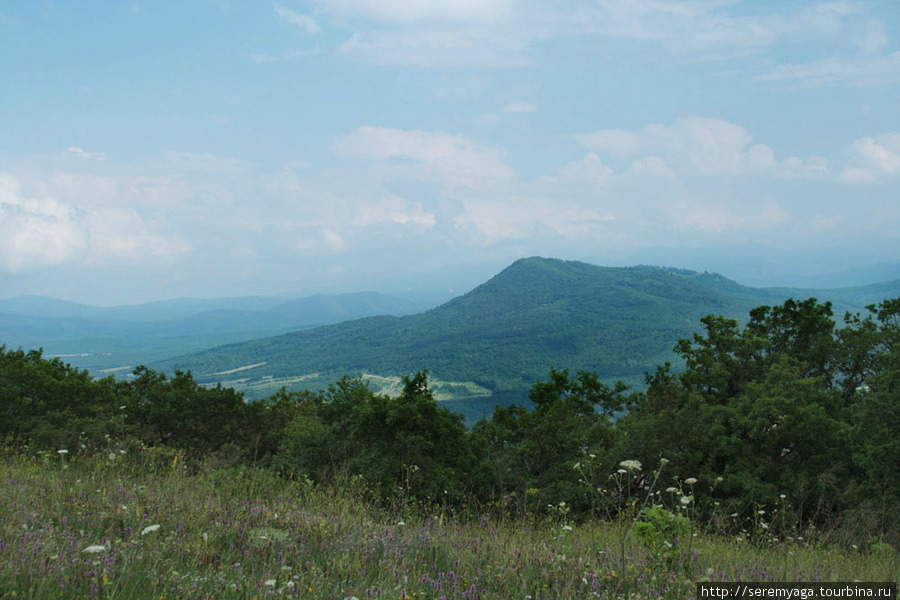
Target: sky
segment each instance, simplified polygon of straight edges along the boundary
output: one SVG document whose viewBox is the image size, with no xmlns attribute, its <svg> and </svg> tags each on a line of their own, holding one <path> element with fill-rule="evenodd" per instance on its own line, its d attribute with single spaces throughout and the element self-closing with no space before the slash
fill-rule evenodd
<svg viewBox="0 0 900 600">
<path fill-rule="evenodd" d="M 741 281 L 780 264 L 770 284 L 788 284 L 815 271 L 860 269 L 900 260 L 900 1 L 578 0 L 172 0 L 120 1 L 0 0 L 0 297 L 37 294 L 105 306 L 180 297 L 213 297 L 322 291 L 466 291 L 520 257 L 539 255 L 615 266 L 637 262 L 715 270 Z"/>
</svg>

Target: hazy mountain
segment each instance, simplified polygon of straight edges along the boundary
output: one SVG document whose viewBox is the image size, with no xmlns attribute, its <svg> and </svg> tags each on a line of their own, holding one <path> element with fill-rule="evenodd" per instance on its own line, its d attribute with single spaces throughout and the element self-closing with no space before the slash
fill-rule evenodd
<svg viewBox="0 0 900 600">
<path fill-rule="evenodd" d="M 642 250 L 622 259 L 618 264 L 649 264 L 683 268 L 700 271 L 714 271 L 747 285 L 760 287 L 787 286 L 809 289 L 825 289 L 863 285 L 900 279 L 900 261 L 885 262 L 881 254 L 870 254 L 834 248 L 790 250 L 748 242 L 736 245 L 721 245 L 716 247 L 682 248 L 655 247 Z"/>
<path fill-rule="evenodd" d="M 304 298 L 286 300 L 282 297 L 255 297 L 212 299 L 180 299 L 127 306 L 96 307 L 37 296 L 24 296 L 0 301 L 0 343 L 12 348 L 44 348 L 48 355 L 60 355 L 75 366 L 97 370 L 124 368 L 222 344 L 278 334 L 288 331 L 376 315 L 404 315 L 422 311 L 435 305 L 433 299 L 409 300 L 379 293 L 352 293 L 348 294 L 318 294 Z"/>
<path fill-rule="evenodd" d="M 297 387 L 321 385 L 346 374 L 394 377 L 427 368 L 436 380 L 470 385 L 448 394 L 469 403 L 462 407 L 471 413 L 499 400 L 524 397 L 524 391 L 552 367 L 595 370 L 605 379 L 622 378 L 635 382 L 657 365 L 674 358 L 671 350 L 677 340 L 698 330 L 700 317 L 714 312 L 745 320 L 750 307 L 781 302 L 789 297 L 827 297 L 825 293 L 787 289 L 757 289 L 743 286 L 720 275 L 654 267 L 608 268 L 582 263 L 539 258 L 521 259 L 476 289 L 424 313 L 402 317 L 374 317 L 217 348 L 157 364 L 159 368 L 191 370 L 200 381 L 221 381 L 244 388 L 251 396 L 268 394 L 281 384 Z M 840 305 L 838 311 L 900 294 L 900 281 L 891 284 L 831 292 Z"/>
</svg>

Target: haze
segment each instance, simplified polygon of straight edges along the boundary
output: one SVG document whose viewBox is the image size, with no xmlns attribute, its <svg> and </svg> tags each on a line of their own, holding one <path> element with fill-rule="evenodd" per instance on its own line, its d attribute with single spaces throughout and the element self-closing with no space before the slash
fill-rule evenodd
<svg viewBox="0 0 900 600">
<path fill-rule="evenodd" d="M 647 263 L 718 271 L 743 283 L 760 285 L 855 284 L 891 273 L 899 279 L 900 196 L 900 11 L 895 0 L 820 2 L 613 0 L 368 0 L 27 2 L 0 0 L 0 297 L 35 294 L 104 305 L 170 298 L 326 291 L 444 291 L 472 286 L 521 256 L 540 255 L 612 265 Z"/>
</svg>

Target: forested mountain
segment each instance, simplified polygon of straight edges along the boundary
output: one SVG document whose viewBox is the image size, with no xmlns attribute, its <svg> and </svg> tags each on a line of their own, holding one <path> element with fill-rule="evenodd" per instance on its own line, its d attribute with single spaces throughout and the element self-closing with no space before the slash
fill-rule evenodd
<svg viewBox="0 0 900 600">
<path fill-rule="evenodd" d="M 697 331 L 700 318 L 710 313 L 745 320 L 750 307 L 781 302 L 790 297 L 811 297 L 815 292 L 783 289 L 758 289 L 742 286 L 719 275 L 654 267 L 608 268 L 583 263 L 531 257 L 516 262 L 475 290 L 424 313 L 402 317 L 375 317 L 221 347 L 153 365 L 166 371 L 190 370 L 201 383 L 223 382 L 245 390 L 250 397 L 268 395 L 282 385 L 298 388 L 321 386 L 346 374 L 396 377 L 427 368 L 433 380 L 458 384 L 435 389 L 458 401 L 454 407 L 472 418 L 490 412 L 495 404 L 525 400 L 527 389 L 552 367 L 594 371 L 604 380 L 622 379 L 636 384 L 659 364 L 678 359 L 672 351 L 676 341 Z M 866 298 L 866 288 L 831 292 L 819 299 L 834 301 L 838 315 L 846 308 L 862 309 L 863 305 L 891 295 L 885 286 L 874 288 Z M 900 281 L 892 289 L 900 292 Z"/>
</svg>

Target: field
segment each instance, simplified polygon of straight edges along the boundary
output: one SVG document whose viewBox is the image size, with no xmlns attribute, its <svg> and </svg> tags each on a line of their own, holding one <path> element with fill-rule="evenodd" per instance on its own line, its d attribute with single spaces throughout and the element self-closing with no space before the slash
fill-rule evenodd
<svg viewBox="0 0 900 600">
<path fill-rule="evenodd" d="M 696 581 L 897 581 L 900 576 L 900 558 L 895 550 L 884 546 L 838 548 L 819 532 L 780 541 L 765 535 L 764 517 L 756 530 L 729 536 L 718 535 L 708 526 L 691 522 L 688 534 L 671 548 L 639 533 L 633 519 L 571 521 L 563 505 L 541 517 L 505 518 L 491 506 L 472 506 L 463 514 L 417 504 L 414 489 L 399 490 L 393 502 L 375 505 L 367 500 L 364 478 L 345 480 L 340 485 L 315 487 L 302 477 L 290 482 L 266 472 L 207 461 L 192 465 L 173 451 L 128 446 L 89 458 L 66 452 L 46 453 L 36 457 L 8 456 L 1 467 L 3 490 L 0 505 L 0 598 L 106 598 L 110 599 L 403 598 L 693 598 Z"/>
</svg>

